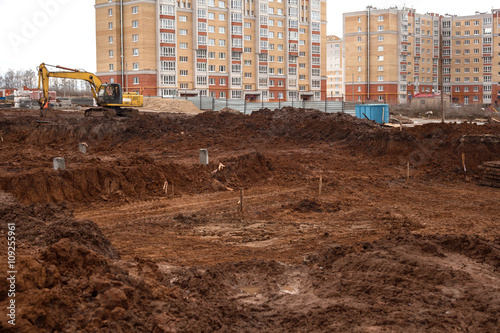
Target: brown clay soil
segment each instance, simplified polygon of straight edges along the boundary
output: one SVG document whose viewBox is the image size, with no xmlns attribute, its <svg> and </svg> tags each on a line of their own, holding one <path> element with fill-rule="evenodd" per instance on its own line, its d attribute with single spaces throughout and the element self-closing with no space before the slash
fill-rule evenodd
<svg viewBox="0 0 500 333">
<path fill-rule="evenodd" d="M 25 110 L 0 110 L 0 253 L 7 253 L 7 222 L 16 224 L 16 327 L 9 325 L 3 309 L 0 332 L 467 332 L 498 332 L 500 307 L 500 189 L 479 186 L 480 166 L 485 161 L 500 160 L 499 124 L 431 124 L 398 130 L 342 114 L 326 114 L 312 110 L 285 108 L 277 111 L 263 110 L 248 116 L 231 112 L 207 112 L 194 115 L 169 114 L 143 115 L 135 119 L 84 118 L 82 113 L 60 112 L 58 118 L 40 122 L 36 112 Z M 5 254 L 0 262 L 0 307 L 5 310 L 9 301 L 5 276 L 8 269 Z M 209 149 L 210 165 L 199 165 L 198 151 L 202 148 Z M 65 157 L 67 170 L 53 170 L 52 158 Z M 84 141 L 88 146 L 86 155 L 78 152 L 77 145 Z M 244 196 L 241 213 L 240 192 Z"/>
</svg>

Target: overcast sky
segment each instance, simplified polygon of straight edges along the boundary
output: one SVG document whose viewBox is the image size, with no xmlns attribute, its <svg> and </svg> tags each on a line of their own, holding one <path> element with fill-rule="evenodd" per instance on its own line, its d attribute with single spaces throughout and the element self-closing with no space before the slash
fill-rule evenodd
<svg viewBox="0 0 500 333">
<path fill-rule="evenodd" d="M 0 0 L 0 11 L 3 15 L 0 21 L 0 34 L 3 40 L 0 49 L 0 72 L 5 72 L 8 68 L 19 69 L 34 69 L 42 62 L 74 68 L 82 68 L 88 71 L 95 72 L 96 68 L 95 43 L 95 21 L 94 0 L 25 0 L 21 1 L 7 0 Z M 388 8 L 388 6 L 409 7 L 414 8 L 419 13 L 433 12 L 441 14 L 472 15 L 477 11 L 488 12 L 493 8 L 500 8 L 500 0 L 456 1 L 451 9 L 448 1 L 438 0 L 400 1 L 396 0 L 352 1 L 344 1 L 328 0 L 327 6 L 328 16 L 327 32 L 342 37 L 342 13 L 365 10 L 367 5 L 379 8 Z"/>
</svg>

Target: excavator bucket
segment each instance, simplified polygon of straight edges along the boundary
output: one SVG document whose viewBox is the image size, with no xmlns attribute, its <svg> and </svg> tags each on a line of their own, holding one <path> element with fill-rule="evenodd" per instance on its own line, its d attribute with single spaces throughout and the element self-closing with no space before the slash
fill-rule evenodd
<svg viewBox="0 0 500 333">
<path fill-rule="evenodd" d="M 51 108 L 45 108 L 40 110 L 40 117 L 43 119 L 50 118 L 54 118 L 58 117 L 54 110 Z"/>
</svg>

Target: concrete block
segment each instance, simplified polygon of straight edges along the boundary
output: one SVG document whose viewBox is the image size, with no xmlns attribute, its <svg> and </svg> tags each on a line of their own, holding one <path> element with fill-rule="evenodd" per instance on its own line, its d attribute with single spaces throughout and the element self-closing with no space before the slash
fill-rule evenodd
<svg viewBox="0 0 500 333">
<path fill-rule="evenodd" d="M 80 143 L 78 146 L 79 151 L 84 154 L 86 154 L 87 144 L 85 143 Z"/>
<path fill-rule="evenodd" d="M 65 170 L 65 159 L 61 157 L 57 157 L 53 159 L 53 162 L 54 170 Z"/>
<path fill-rule="evenodd" d="M 208 165 L 209 162 L 208 149 L 200 149 L 199 153 L 200 163 L 200 164 L 207 165 Z"/>
</svg>

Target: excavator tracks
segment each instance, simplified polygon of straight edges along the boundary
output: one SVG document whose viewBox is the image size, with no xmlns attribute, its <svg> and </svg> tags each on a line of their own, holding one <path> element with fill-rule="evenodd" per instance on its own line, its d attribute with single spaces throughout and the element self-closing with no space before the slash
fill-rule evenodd
<svg viewBox="0 0 500 333">
<path fill-rule="evenodd" d="M 134 118 L 139 116 L 139 110 L 131 108 L 118 108 L 116 109 L 112 108 L 96 107 L 85 110 L 85 117 L 104 117 L 108 118 L 117 117 L 129 117 Z"/>
</svg>

